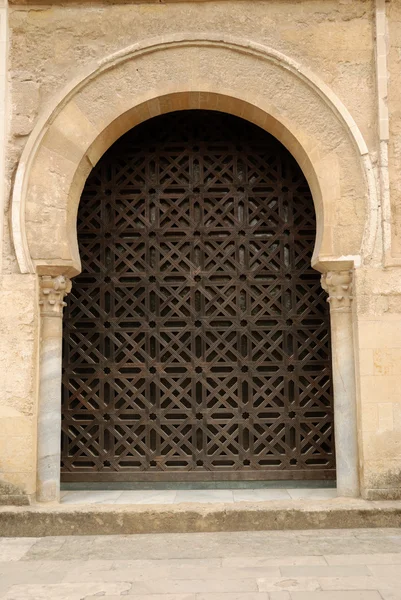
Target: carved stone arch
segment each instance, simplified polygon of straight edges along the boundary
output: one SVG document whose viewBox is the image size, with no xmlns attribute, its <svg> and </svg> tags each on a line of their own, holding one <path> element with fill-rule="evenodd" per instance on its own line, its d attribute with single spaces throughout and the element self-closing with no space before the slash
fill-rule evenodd
<svg viewBox="0 0 401 600">
<path fill-rule="evenodd" d="M 80 264 L 76 237 L 75 218 L 82 189 L 87 176 L 98 159 L 117 138 L 137 124 L 155 115 L 177 110 L 202 108 L 222 111 L 245 118 L 271 133 L 285 145 L 303 169 L 313 194 L 317 218 L 317 236 L 313 262 L 318 269 L 325 270 L 325 265 L 337 260 L 358 260 L 372 251 L 377 223 L 376 189 L 366 145 L 354 121 L 340 101 L 317 77 L 284 55 L 262 45 L 221 36 L 181 35 L 136 44 L 98 62 L 63 90 L 39 120 L 25 148 L 19 165 L 13 194 L 12 225 L 14 244 L 21 271 L 73 275 L 79 272 Z"/>
<path fill-rule="evenodd" d="M 312 192 L 317 220 L 317 235 L 312 264 L 320 271 L 347 271 L 360 261 L 368 259 L 373 250 L 378 220 L 376 185 L 366 145 L 357 126 L 344 106 L 331 90 L 308 70 L 282 54 L 260 44 L 220 35 L 185 34 L 166 37 L 134 45 L 97 62 L 63 89 L 42 114 L 24 149 L 17 171 L 12 203 L 12 228 L 14 245 L 21 273 L 39 273 L 42 293 L 50 289 L 57 295 L 53 299 L 60 308 L 69 284 L 65 279 L 80 272 L 76 227 L 76 216 L 82 190 L 89 172 L 103 154 L 123 133 L 153 116 L 177 110 L 206 109 L 229 113 L 253 122 L 273 135 L 290 151 L 304 172 Z M 47 302 L 42 302 L 38 421 L 38 499 L 56 501 L 59 493 L 61 354 L 61 310 L 46 311 Z M 333 376 L 336 417 L 338 490 L 341 495 L 358 495 L 358 472 L 355 382 L 350 300 L 335 311 L 332 339 L 335 367 Z M 337 294 L 330 274 L 326 283 L 331 294 Z"/>
</svg>

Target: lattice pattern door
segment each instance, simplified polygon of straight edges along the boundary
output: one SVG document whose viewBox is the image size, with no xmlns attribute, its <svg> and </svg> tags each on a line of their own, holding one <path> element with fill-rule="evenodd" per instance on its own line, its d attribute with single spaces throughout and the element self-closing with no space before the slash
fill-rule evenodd
<svg viewBox="0 0 401 600">
<path fill-rule="evenodd" d="M 334 478 L 333 418 L 328 308 L 316 272 L 309 266 L 315 238 L 315 216 L 310 192 L 304 176 L 290 155 L 275 139 L 249 123 L 227 115 L 203 111 L 190 111 L 161 116 L 130 131 L 107 152 L 89 177 L 83 193 L 78 218 L 78 232 L 83 271 L 74 281 L 64 318 L 62 479 L 79 481 Z"/>
</svg>

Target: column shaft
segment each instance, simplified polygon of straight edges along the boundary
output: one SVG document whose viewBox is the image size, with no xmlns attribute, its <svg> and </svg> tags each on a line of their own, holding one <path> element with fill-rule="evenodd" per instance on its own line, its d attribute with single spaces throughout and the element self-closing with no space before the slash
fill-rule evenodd
<svg viewBox="0 0 401 600">
<path fill-rule="evenodd" d="M 356 391 L 351 303 L 352 299 L 351 290 L 352 272 L 348 271 L 341 271 L 337 272 L 330 272 L 322 276 L 322 286 L 329 294 L 331 321 L 331 335 L 334 397 L 334 412 L 337 482 L 338 496 L 359 497 L 358 452 L 357 431 Z"/>
<path fill-rule="evenodd" d="M 40 349 L 40 370 L 38 415 L 37 500 L 41 502 L 58 502 L 60 491 L 60 454 L 61 432 L 61 389 L 62 367 L 62 310 L 64 305 L 63 298 L 70 288 L 70 281 L 61 276 L 57 277 L 43 276 L 40 282 L 41 330 Z"/>
</svg>

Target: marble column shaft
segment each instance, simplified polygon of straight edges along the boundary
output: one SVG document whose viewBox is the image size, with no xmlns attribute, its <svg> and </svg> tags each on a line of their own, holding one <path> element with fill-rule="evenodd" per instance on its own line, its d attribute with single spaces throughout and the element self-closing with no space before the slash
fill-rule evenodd
<svg viewBox="0 0 401 600">
<path fill-rule="evenodd" d="M 39 281 L 40 285 L 41 330 L 40 351 L 40 369 L 39 392 L 38 421 L 38 439 L 37 500 L 41 502 L 58 502 L 60 493 L 60 451 L 61 429 L 61 389 L 62 367 L 62 315 L 64 303 L 64 296 L 70 291 L 71 283 L 67 278 L 63 277 L 42 276 Z"/>
<path fill-rule="evenodd" d="M 333 271 L 322 275 L 322 286 L 329 294 L 331 325 L 332 360 L 333 372 L 334 406 L 335 441 L 336 449 L 337 488 L 339 496 L 354 497 L 359 496 L 358 452 L 357 427 L 356 389 L 352 319 L 352 271 Z"/>
</svg>

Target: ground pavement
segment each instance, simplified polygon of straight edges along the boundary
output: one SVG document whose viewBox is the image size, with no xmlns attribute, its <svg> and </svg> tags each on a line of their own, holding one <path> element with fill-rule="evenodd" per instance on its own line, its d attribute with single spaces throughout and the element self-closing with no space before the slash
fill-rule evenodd
<svg viewBox="0 0 401 600">
<path fill-rule="evenodd" d="M 22 538 L 0 538 L 0 598 L 8 600 L 100 600 L 116 600 L 126 596 L 146 600 L 401 600 L 401 529 L 360 529 L 353 530 L 266 531 L 262 532 L 170 534 L 115 536 Z"/>
</svg>

